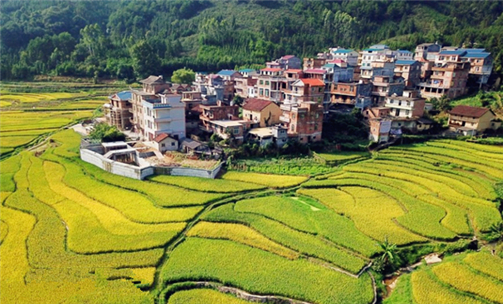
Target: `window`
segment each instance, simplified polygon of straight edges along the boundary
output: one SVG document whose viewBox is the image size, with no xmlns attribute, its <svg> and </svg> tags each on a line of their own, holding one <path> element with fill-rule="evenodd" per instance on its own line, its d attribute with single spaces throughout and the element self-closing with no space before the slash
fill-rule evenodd
<svg viewBox="0 0 503 304">
<path fill-rule="evenodd" d="M 295 126 L 293 123 L 291 126 L 291 131 L 294 131 L 295 130 Z"/>
<path fill-rule="evenodd" d="M 269 97 L 269 91 L 267 88 L 265 91 L 265 96 Z"/>
<path fill-rule="evenodd" d="M 233 133 L 235 134 L 239 134 L 239 128 L 235 127 L 237 128 L 234 128 Z"/>
<path fill-rule="evenodd" d="M 171 146 L 175 146 L 175 142 L 173 142 L 172 141 Z"/>
<path fill-rule="evenodd" d="M 259 84 L 262 85 L 263 85 L 263 80 L 260 80 Z"/>
<path fill-rule="evenodd" d="M 263 95 L 263 89 L 259 89 L 259 94 L 262 95 Z"/>
<path fill-rule="evenodd" d="M 161 147 L 165 147 L 165 146 L 164 142 L 162 145 L 161 143 Z"/>
<path fill-rule="evenodd" d="M 268 85 L 271 83 L 268 81 L 266 81 L 265 84 Z"/>
</svg>

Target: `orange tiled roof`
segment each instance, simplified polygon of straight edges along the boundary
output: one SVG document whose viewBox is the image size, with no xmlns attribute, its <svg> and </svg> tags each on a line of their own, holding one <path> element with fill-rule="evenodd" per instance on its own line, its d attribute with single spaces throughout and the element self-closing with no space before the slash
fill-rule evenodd
<svg viewBox="0 0 503 304">
<path fill-rule="evenodd" d="M 307 78 L 301 78 L 303 79 L 298 79 L 300 80 L 305 84 L 307 84 L 311 86 L 325 86 L 324 82 L 319 79 Z"/>
</svg>

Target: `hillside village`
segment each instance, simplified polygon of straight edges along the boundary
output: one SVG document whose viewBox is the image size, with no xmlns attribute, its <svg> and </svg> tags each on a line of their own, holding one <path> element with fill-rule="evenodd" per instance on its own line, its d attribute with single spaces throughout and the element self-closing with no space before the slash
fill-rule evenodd
<svg viewBox="0 0 503 304">
<path fill-rule="evenodd" d="M 416 133 L 427 132 L 435 123 L 424 114 L 433 110 L 432 99 L 455 98 L 465 95 L 470 87 L 481 88 L 486 87 L 493 67 L 493 57 L 483 49 L 444 47 L 434 43 L 418 44 L 415 53 L 404 50 L 391 50 L 387 45 L 375 45 L 359 52 L 338 47 L 318 54 L 316 58 L 299 58 L 293 55 L 287 55 L 267 63 L 264 69 L 222 70 L 214 75 L 197 71 L 192 85 L 174 84 L 167 81 L 161 76 L 151 76 L 140 81 L 143 88 L 120 92 L 111 96 L 109 103 L 104 105 L 107 122 L 121 130 L 130 132 L 136 139 L 161 152 L 181 150 L 190 153 L 212 153 L 205 143 L 211 138 L 219 138 L 237 145 L 249 141 L 257 142 L 263 147 L 270 145 L 281 147 L 290 140 L 304 144 L 322 141 L 323 123 L 335 113 L 348 113 L 355 109 L 359 109 L 368 128 L 368 139 L 379 144 L 397 141 L 403 133 Z M 502 124 L 490 109 L 459 105 L 449 112 L 448 125 L 450 134 L 471 136 L 498 129 Z"/>
</svg>

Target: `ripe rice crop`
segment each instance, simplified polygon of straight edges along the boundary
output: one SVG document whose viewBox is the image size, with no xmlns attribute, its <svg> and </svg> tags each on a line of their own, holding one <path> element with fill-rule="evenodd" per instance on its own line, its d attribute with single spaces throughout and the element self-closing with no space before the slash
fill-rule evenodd
<svg viewBox="0 0 503 304">
<path fill-rule="evenodd" d="M 485 161 L 490 161 L 499 162 L 501 165 L 503 161 L 503 156 L 501 153 L 503 152 L 503 148 L 498 148 L 493 152 L 487 152 L 472 148 L 473 143 L 469 146 L 460 146 L 459 144 L 455 144 L 453 140 L 452 142 L 446 141 L 433 141 L 426 144 L 429 146 L 443 148 L 451 150 L 455 150 L 479 157 Z"/>
<path fill-rule="evenodd" d="M 23 291 L 19 288 L 24 285 L 24 276 L 29 269 L 29 265 L 27 257 L 27 252 L 25 244 L 27 238 L 35 223 L 35 218 L 31 215 L 0 205 L 0 218 L 9 228 L 8 233 L 3 240 L 0 247 L 0 268 L 2 275 L 0 282 L 0 288 L 2 291 L 0 294 L 0 303 L 14 303 L 22 297 Z M 7 290 L 10 292 L 5 292 Z"/>
<path fill-rule="evenodd" d="M 145 223 L 152 223 L 175 222 L 185 221 L 192 218 L 203 209 L 201 207 L 171 208 L 158 208 L 154 206 L 153 202 L 143 195 L 135 191 L 128 190 L 97 181 L 89 175 L 85 175 L 77 165 L 71 162 L 59 159 L 66 168 L 66 173 L 63 180 L 65 184 L 85 194 L 89 197 L 119 211 L 130 220 Z"/>
<path fill-rule="evenodd" d="M 433 162 L 441 162 L 454 165 L 463 167 L 464 169 L 469 168 L 477 171 L 483 174 L 488 178 L 493 179 L 501 179 L 503 175 L 503 171 L 483 164 L 480 164 L 472 160 L 465 160 L 457 158 L 453 155 L 445 155 L 428 153 L 424 151 L 418 149 L 414 150 L 409 149 L 405 150 L 400 150 L 396 149 L 396 151 L 400 151 L 402 153 L 406 153 L 410 155 L 414 155 L 419 157 L 428 158 Z"/>
<path fill-rule="evenodd" d="M 236 181 L 228 180 L 216 179 L 212 179 L 193 177 L 170 176 L 166 175 L 157 175 L 149 178 L 151 180 L 160 183 L 172 185 L 188 189 L 202 191 L 207 192 L 228 193 L 246 191 L 264 189 L 265 187 L 259 185 Z"/>
<path fill-rule="evenodd" d="M 226 195 L 201 192 L 188 190 L 177 187 L 146 181 L 141 181 L 116 175 L 103 170 L 95 166 L 78 160 L 78 163 L 86 172 L 90 174 L 96 179 L 115 186 L 136 191 L 145 195 L 151 198 L 155 205 L 165 207 L 202 205 L 215 200 L 226 197 L 224 196 Z M 183 181 L 184 177 L 175 177 L 181 181 Z"/>
<path fill-rule="evenodd" d="M 228 204 L 213 210 L 204 216 L 203 219 L 216 222 L 221 222 L 242 223 L 250 226 L 268 238 L 278 243 L 308 256 L 319 258 L 354 273 L 358 273 L 361 268 L 365 265 L 365 261 L 335 246 L 331 245 L 327 242 L 311 234 L 305 233 L 295 230 L 277 222 L 258 215 L 233 211 L 232 205 Z"/>
<path fill-rule="evenodd" d="M 503 147 L 495 145 L 488 145 L 476 143 L 472 143 L 464 141 L 454 140 L 439 140 L 438 142 L 442 143 L 446 143 L 460 147 L 461 149 L 465 149 L 481 151 L 494 154 L 495 153 L 502 153 L 503 151 Z"/>
<path fill-rule="evenodd" d="M 52 190 L 45 176 L 45 172 L 43 166 L 43 162 L 40 158 L 34 157 L 30 157 L 31 165 L 28 172 L 29 188 L 32 193 L 40 200 L 49 205 L 54 205 L 65 200 L 64 196 L 60 195 Z"/>
<path fill-rule="evenodd" d="M 265 197 L 238 201 L 235 206 L 235 210 L 241 212 L 249 212 L 259 214 L 278 221 L 292 228 L 313 234 L 322 236 L 342 246 L 369 256 L 375 253 L 375 242 L 358 230 L 352 221 L 334 212 L 322 204 L 306 197 L 289 197 L 269 196 Z"/>
<path fill-rule="evenodd" d="M 394 223 L 393 219 L 401 216 L 405 213 L 396 202 L 388 196 L 380 192 L 371 189 L 360 187 L 344 187 L 340 190 L 332 189 L 301 189 L 301 194 L 310 196 L 318 200 L 338 213 L 346 215 L 354 222 L 357 229 L 376 240 L 382 241 L 387 237 L 391 242 L 402 245 L 415 242 L 425 241 L 425 239 L 402 228 Z"/>
<path fill-rule="evenodd" d="M 5 101 L 17 101 L 23 103 L 34 103 L 44 101 L 49 101 L 54 100 L 74 98 L 85 95 L 81 93 L 74 93 L 56 92 L 53 93 L 21 93 L 17 94 L 15 93 L 7 94 L 3 94 L 0 96 L 0 100 Z"/>
<path fill-rule="evenodd" d="M 481 198 L 490 200 L 494 200 L 496 197 L 492 184 L 482 177 L 471 174 L 462 174 L 461 172 L 450 169 L 446 169 L 439 166 L 435 166 L 423 160 L 410 155 L 404 156 L 398 155 L 391 153 L 386 153 L 380 152 L 377 159 L 386 163 L 392 162 L 394 164 L 403 166 L 418 171 L 422 171 L 451 178 L 459 181 L 471 187 L 477 194 Z"/>
<path fill-rule="evenodd" d="M 433 271 L 438 278 L 442 281 L 453 286 L 456 289 L 475 294 L 494 302 L 503 303 L 503 282 L 499 282 L 489 277 L 477 274 L 469 269 L 470 268 L 458 263 L 451 262 L 447 263 L 443 263 L 433 268 Z"/>
<path fill-rule="evenodd" d="M 234 296 L 216 291 L 217 290 L 198 288 L 196 289 L 184 290 L 174 293 L 169 299 L 168 304 L 175 304 L 179 303 L 190 304 L 213 303 L 238 304 L 243 304 L 256 303 L 254 302 L 246 301 L 242 299 L 237 298 Z"/>
<path fill-rule="evenodd" d="M 301 299 L 312 302 L 337 304 L 342 303 L 370 303 L 373 299 L 370 277 L 366 274 L 357 279 L 346 275 L 311 263 L 305 260 L 296 260 L 292 261 L 264 251 L 229 241 L 189 238 L 175 249 L 161 271 L 162 281 L 166 283 L 183 280 L 217 280 L 245 290 L 252 293 L 280 295 L 295 299 Z"/>
<path fill-rule="evenodd" d="M 252 183 L 266 186 L 272 188 L 286 188 L 290 187 L 295 186 L 307 180 L 309 177 L 300 176 L 278 175 L 269 174 L 253 173 L 246 173 L 233 171 L 229 171 L 221 177 L 226 180 L 233 180 Z"/>
<path fill-rule="evenodd" d="M 401 189 L 405 189 L 399 186 L 401 180 L 397 180 L 396 185 L 392 182 L 396 180 L 381 176 L 378 180 L 369 175 L 357 173 L 358 174 L 349 174 L 339 177 L 337 180 L 341 186 L 347 185 L 351 186 L 355 185 L 359 185 L 371 188 L 382 192 L 395 199 L 402 207 L 405 212 L 403 215 L 396 218 L 399 223 L 415 233 L 428 237 L 445 240 L 453 239 L 456 235 L 451 231 L 440 224 L 441 219 L 445 216 L 446 212 L 445 210 L 437 206 L 429 204 L 415 198 L 410 194 L 404 193 Z"/>
<path fill-rule="evenodd" d="M 469 254 L 463 261 L 468 264 L 472 268 L 491 276 L 497 279 L 503 283 L 503 259 L 499 257 L 486 252 L 479 252 L 477 253 Z"/>
<path fill-rule="evenodd" d="M 460 294 L 443 285 L 436 280 L 425 270 L 421 270 L 412 273 L 411 280 L 414 299 L 418 304 L 447 303 L 480 304 L 484 304 L 484 302 Z"/>
<path fill-rule="evenodd" d="M 187 236 L 194 237 L 194 236 L 206 238 L 219 239 L 226 239 L 230 240 L 264 250 L 284 257 L 292 260 L 298 258 L 299 254 L 265 237 L 253 229 L 241 224 L 225 223 L 200 222 L 187 232 Z"/>
<path fill-rule="evenodd" d="M 394 164 L 390 162 L 380 161 L 373 161 L 372 163 L 366 164 L 361 164 L 362 167 L 369 168 L 369 167 L 377 169 L 383 173 L 383 172 L 396 174 L 397 172 L 404 173 L 410 176 L 407 180 L 413 181 L 422 185 L 431 190 L 431 192 L 443 192 L 446 187 L 447 186 L 450 191 L 454 191 L 467 196 L 477 197 L 478 195 L 476 191 L 465 183 L 453 178 L 446 177 L 436 172 L 434 173 L 429 173 L 423 172 L 414 168 L 408 168 L 408 166 L 403 164 Z M 445 186 L 439 189 L 438 184 Z"/>
<path fill-rule="evenodd" d="M 411 282 L 411 274 L 403 274 L 398 278 L 397 278 L 394 284 L 396 284 L 394 289 L 392 291 L 391 295 L 388 294 L 389 297 L 385 298 L 382 303 L 385 304 L 396 304 L 415 303 L 413 299 Z"/>
<path fill-rule="evenodd" d="M 419 199 L 423 201 L 431 204 L 436 205 L 446 210 L 446 216 L 441 220 L 441 224 L 450 230 L 460 235 L 469 235 L 473 233 L 468 222 L 468 215 L 466 210 L 458 206 L 444 201 L 438 198 L 433 195 L 422 195 L 417 197 Z"/>
</svg>

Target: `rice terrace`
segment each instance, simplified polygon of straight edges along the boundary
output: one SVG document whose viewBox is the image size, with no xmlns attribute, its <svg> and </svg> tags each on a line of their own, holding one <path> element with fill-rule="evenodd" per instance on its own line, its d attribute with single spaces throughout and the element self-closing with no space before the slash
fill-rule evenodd
<svg viewBox="0 0 503 304">
<path fill-rule="evenodd" d="M 217 179 L 156 175 L 144 181 L 113 175 L 79 159 L 80 134 L 64 127 L 91 116 L 110 88 L 79 88 L 79 83 L 64 92 L 20 94 L 12 83 L 3 86 L 1 120 L 1 241 L 0 245 L 1 303 L 251 303 L 259 301 L 282 303 L 503 303 L 503 265 L 501 244 L 487 242 L 488 237 L 501 222 L 500 206 L 503 189 L 503 147 L 456 140 L 433 140 L 421 144 L 396 146 L 367 155 L 360 153 L 316 155 L 337 164 L 316 163 L 320 173 L 292 169 L 276 174 L 267 173 L 268 166 L 245 169 L 240 165 L 229 166 L 227 172 Z M 393 288 L 389 288 L 383 270 L 419 262 L 415 269 L 401 270 Z M 444 259 L 441 263 L 426 266 L 421 257 L 434 252 Z M 391 252 L 401 258 L 393 267 L 385 257 Z"/>
</svg>

